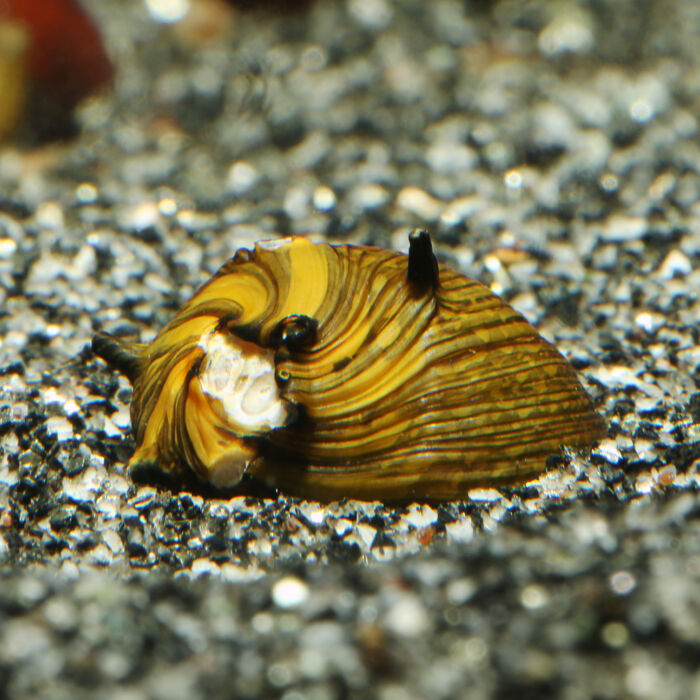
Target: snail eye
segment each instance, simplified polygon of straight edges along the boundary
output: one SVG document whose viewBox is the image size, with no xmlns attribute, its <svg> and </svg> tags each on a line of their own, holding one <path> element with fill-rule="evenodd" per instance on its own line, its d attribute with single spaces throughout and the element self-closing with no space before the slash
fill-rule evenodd
<svg viewBox="0 0 700 700">
<path fill-rule="evenodd" d="M 269 341 L 272 346 L 277 348 L 283 346 L 292 351 L 302 350 L 313 345 L 317 338 L 318 322 L 314 319 L 308 316 L 300 314 L 292 314 L 282 319 L 272 330 Z"/>
</svg>

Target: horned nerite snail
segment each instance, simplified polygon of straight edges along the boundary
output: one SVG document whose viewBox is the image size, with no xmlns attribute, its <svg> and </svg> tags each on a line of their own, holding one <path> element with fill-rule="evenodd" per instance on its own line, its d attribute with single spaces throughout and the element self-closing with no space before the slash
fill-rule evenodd
<svg viewBox="0 0 700 700">
<path fill-rule="evenodd" d="M 234 487 L 246 475 L 289 493 L 325 500 L 346 497 L 374 499 L 447 499 L 463 497 L 470 487 L 520 482 L 544 470 L 546 458 L 564 446 L 588 446 L 602 435 L 602 422 L 568 362 L 523 317 L 484 286 L 437 262 L 427 232 L 411 233 L 409 255 L 370 246 L 315 244 L 301 236 L 256 244 L 253 250 L 241 249 L 182 308 L 150 344 L 129 344 L 101 332 L 93 339 L 93 351 L 126 375 L 134 386 L 131 413 L 136 449 L 129 466 L 153 465 L 175 476 L 189 466 L 201 480 L 222 488 Z"/>
</svg>

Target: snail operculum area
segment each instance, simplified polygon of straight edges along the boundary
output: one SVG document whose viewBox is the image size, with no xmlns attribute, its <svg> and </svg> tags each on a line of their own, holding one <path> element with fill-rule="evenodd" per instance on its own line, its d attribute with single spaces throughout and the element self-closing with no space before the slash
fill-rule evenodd
<svg viewBox="0 0 700 700">
<path fill-rule="evenodd" d="M 252 440 L 290 423 L 295 415 L 294 406 L 280 397 L 275 375 L 274 352 L 224 333 L 215 331 L 200 337 L 199 346 L 204 353 L 196 378 L 199 386 L 190 387 L 196 397 L 198 390 L 208 399 L 218 420 L 212 424 L 208 438 L 204 433 L 196 454 L 206 472 L 206 480 L 219 488 L 232 487 L 239 483 L 257 453 Z M 213 454 L 209 446 L 219 447 L 218 436 L 223 433 L 229 438 L 223 449 L 215 449 Z"/>
<path fill-rule="evenodd" d="M 201 337 L 199 344 L 205 354 L 199 369 L 199 381 L 203 392 L 221 405 L 225 420 L 232 430 L 247 435 L 257 435 L 285 425 L 289 422 L 291 415 L 290 405 L 281 400 L 275 379 L 275 364 L 273 352 L 219 332 L 214 332 Z"/>
</svg>

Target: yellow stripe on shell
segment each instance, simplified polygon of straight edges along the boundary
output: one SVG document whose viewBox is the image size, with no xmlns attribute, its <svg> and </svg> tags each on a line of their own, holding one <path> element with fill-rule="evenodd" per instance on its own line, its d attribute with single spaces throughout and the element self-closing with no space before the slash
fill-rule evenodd
<svg viewBox="0 0 700 700">
<path fill-rule="evenodd" d="M 295 236 L 284 251 L 288 257 L 288 272 L 285 278 L 289 282 L 284 295 L 278 302 L 275 318 L 278 321 L 290 315 L 299 314 L 315 317 L 319 308 L 323 302 L 328 290 L 328 259 L 322 247 L 314 244 L 307 239 Z"/>
</svg>

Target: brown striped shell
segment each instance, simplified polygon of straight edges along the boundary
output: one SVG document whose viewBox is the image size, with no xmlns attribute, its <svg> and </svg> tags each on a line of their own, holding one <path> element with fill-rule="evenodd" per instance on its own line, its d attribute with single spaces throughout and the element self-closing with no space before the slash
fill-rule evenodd
<svg viewBox="0 0 700 700">
<path fill-rule="evenodd" d="M 128 375 L 134 386 L 131 414 L 137 448 L 130 466 L 153 464 L 171 473 L 189 464 L 201 480 L 223 487 L 235 486 L 245 474 L 290 493 L 316 498 L 445 499 L 462 497 L 469 487 L 521 481 L 544 470 L 546 458 L 564 446 L 587 446 L 602 435 L 602 424 L 570 365 L 524 318 L 482 285 L 436 262 L 427 233 L 412 233 L 409 256 L 375 247 L 317 244 L 300 237 L 259 244 L 251 251 L 242 249 L 202 287 L 150 344 L 127 345 L 105 334 L 97 334 L 92 347 L 99 354 Z"/>
</svg>

